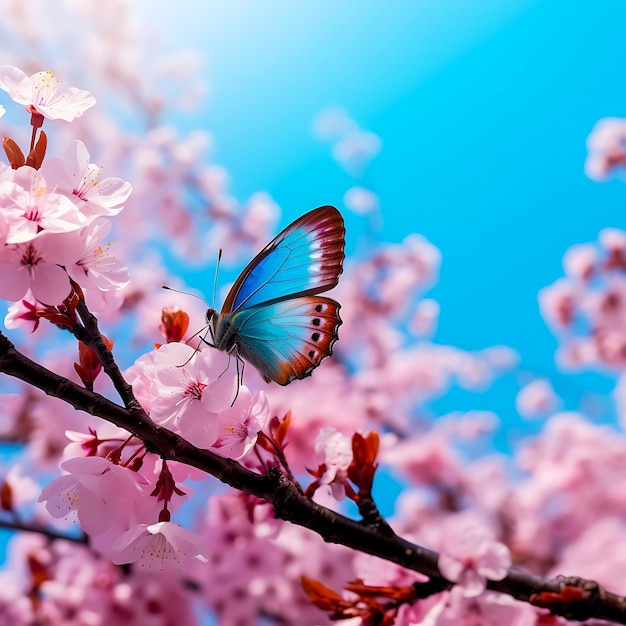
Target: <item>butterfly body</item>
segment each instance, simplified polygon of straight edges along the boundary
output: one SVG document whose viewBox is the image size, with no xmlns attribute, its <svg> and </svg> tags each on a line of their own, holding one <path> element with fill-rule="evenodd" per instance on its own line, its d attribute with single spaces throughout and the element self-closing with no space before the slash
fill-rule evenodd
<svg viewBox="0 0 626 626">
<path fill-rule="evenodd" d="M 345 241 L 345 229 L 343 219 L 338 210 L 330 206 L 323 206 L 305 214 L 282 231 L 248 264 L 230 290 L 220 313 L 211 308 L 207 312 L 207 320 L 210 325 L 215 347 L 244 359 L 253 365 L 267 381 L 272 380 L 282 385 L 309 375 L 325 357 L 331 355 L 341 321 L 339 315 L 340 305 L 332 299 L 317 295 L 334 287 L 342 270 Z"/>
</svg>

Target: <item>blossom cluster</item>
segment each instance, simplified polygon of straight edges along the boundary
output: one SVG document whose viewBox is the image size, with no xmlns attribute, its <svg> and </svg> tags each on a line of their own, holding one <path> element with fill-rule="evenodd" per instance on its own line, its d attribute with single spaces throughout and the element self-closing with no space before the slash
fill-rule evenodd
<svg viewBox="0 0 626 626">
<path fill-rule="evenodd" d="M 0 169 L 0 221 L 1 231 L 0 269 L 3 275 L 0 297 L 16 303 L 7 318 L 7 326 L 37 326 L 39 319 L 69 300 L 72 293 L 92 304 L 108 292 L 122 289 L 129 283 L 128 270 L 108 252 L 111 244 L 102 244 L 112 227 L 108 218 L 119 214 L 131 192 L 130 184 L 117 177 L 101 177 L 101 168 L 91 163 L 86 146 L 80 140 L 71 143 L 63 159 L 45 158 L 45 135 L 37 133 L 46 119 L 73 121 L 96 102 L 92 95 L 74 88 L 58 95 L 56 78 L 49 72 L 39 72 L 29 77 L 15 66 L 0 66 L 0 87 L 31 114 L 33 148 L 26 160 L 13 140 L 4 143 L 10 165 Z M 53 518 L 62 519 L 75 514 L 94 548 L 116 563 L 139 562 L 145 566 L 177 564 L 187 556 L 202 558 L 196 537 L 180 525 L 170 523 L 171 513 L 191 494 L 179 486 L 190 474 L 147 453 L 139 441 L 120 431 L 102 437 L 102 429 L 85 432 L 67 431 L 72 442 L 67 446 L 61 468 L 66 474 L 47 484 L 40 497 Z M 200 351 L 169 337 L 170 343 L 142 357 L 126 375 L 155 422 L 176 431 L 195 444 L 232 457 L 242 457 L 251 450 L 268 417 L 268 403 L 262 391 L 253 395 L 229 366 L 231 357 L 212 349 Z M 75 367 L 82 380 L 93 384 L 102 367 L 88 347 L 81 343 L 79 347 L 80 362 Z"/>
<path fill-rule="evenodd" d="M 621 370 L 626 366 L 626 282 L 624 275 L 626 264 L 626 232 L 608 227 L 600 232 L 598 242 L 572 246 L 566 253 L 563 263 L 566 275 L 541 291 L 538 297 L 542 313 L 561 341 L 558 357 L 559 362 L 565 366 L 574 368 L 591 367 L 601 367 Z"/>
<path fill-rule="evenodd" d="M 116 177 L 101 178 L 101 169 L 90 162 L 89 152 L 81 141 L 76 141 L 69 147 L 64 160 L 54 159 L 45 160 L 45 135 L 40 134 L 37 143 L 34 138 L 46 119 L 71 121 L 80 116 L 96 102 L 92 95 L 74 88 L 64 93 L 57 94 L 57 78 L 50 72 L 39 72 L 29 77 L 17 68 L 4 64 L 0 69 L 0 87 L 17 103 L 23 105 L 30 114 L 33 130 L 32 147 L 27 159 L 14 141 L 5 138 L 4 144 L 11 166 L 0 165 L 0 266 L 3 278 L 0 288 L 0 297 L 19 304 L 14 318 L 27 318 L 38 305 L 57 306 L 71 295 L 73 280 L 95 303 L 105 293 L 123 288 L 128 282 L 128 271 L 109 251 L 111 244 L 103 242 L 112 228 L 107 218 L 120 212 L 131 191 L 130 184 Z"/>
</svg>

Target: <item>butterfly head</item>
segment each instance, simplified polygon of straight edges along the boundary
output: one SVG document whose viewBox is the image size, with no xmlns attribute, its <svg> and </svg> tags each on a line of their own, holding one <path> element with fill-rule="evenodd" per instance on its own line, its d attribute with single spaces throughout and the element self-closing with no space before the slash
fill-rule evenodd
<svg viewBox="0 0 626 626">
<path fill-rule="evenodd" d="M 225 315 L 218 313 L 214 308 L 208 308 L 206 314 L 206 319 L 213 342 L 214 347 L 223 351 L 231 352 L 237 341 L 237 333 L 232 324 L 231 315 Z"/>
<path fill-rule="evenodd" d="M 214 309 L 210 307 L 209 307 L 206 312 L 205 316 L 207 324 L 214 326 L 216 320 L 218 316 L 218 312 Z"/>
</svg>

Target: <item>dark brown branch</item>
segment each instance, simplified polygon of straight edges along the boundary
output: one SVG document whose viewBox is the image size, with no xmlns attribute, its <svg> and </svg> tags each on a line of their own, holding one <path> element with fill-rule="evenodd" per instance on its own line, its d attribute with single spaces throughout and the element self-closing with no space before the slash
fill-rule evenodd
<svg viewBox="0 0 626 626">
<path fill-rule="evenodd" d="M 381 533 L 387 536 L 393 536 L 395 533 L 391 527 L 380 513 L 375 502 L 371 496 L 368 496 L 363 498 L 359 498 L 356 503 L 364 523 Z"/>
<path fill-rule="evenodd" d="M 260 475 L 245 468 L 235 461 L 218 456 L 207 450 L 199 449 L 176 434 L 154 423 L 140 407 L 133 412 L 50 371 L 21 354 L 4 335 L 0 332 L 0 371 L 37 387 L 49 395 L 63 400 L 75 408 L 104 419 L 126 430 L 143 440 L 147 448 L 166 459 L 181 462 L 207 472 L 234 488 L 264 499 L 273 505 L 276 517 L 310 529 L 320 535 L 325 541 L 339 544 L 392 562 L 411 570 L 420 572 L 448 587 L 437 568 L 438 554 L 395 535 L 382 533 L 317 504 L 302 494 L 277 468 L 266 475 Z M 596 618 L 626 625 L 626 599 L 603 590 L 595 582 L 576 579 L 548 579 L 532 575 L 513 566 L 502 581 L 489 581 L 488 589 L 508 594 L 525 602 L 534 598 L 533 603 L 538 605 L 545 599 L 536 597 L 543 593 L 557 595 L 562 592 L 564 587 L 577 580 L 576 588 L 588 591 L 587 599 L 575 602 L 553 602 L 549 607 L 553 613 L 577 620 Z"/>
<path fill-rule="evenodd" d="M 106 346 L 99 329 L 97 319 L 88 309 L 82 297 L 76 308 L 85 328 L 79 325 L 72 327 L 72 333 L 92 349 L 97 355 L 105 372 L 113 383 L 125 406 L 131 413 L 140 415 L 143 411 L 133 392 L 132 386 L 127 383 L 114 359 L 112 352 Z"/>
</svg>

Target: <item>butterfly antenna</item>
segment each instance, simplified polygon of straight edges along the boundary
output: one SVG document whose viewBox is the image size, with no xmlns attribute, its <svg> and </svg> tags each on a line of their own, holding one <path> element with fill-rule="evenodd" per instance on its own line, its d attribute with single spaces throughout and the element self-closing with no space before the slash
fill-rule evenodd
<svg viewBox="0 0 626 626">
<path fill-rule="evenodd" d="M 170 286 L 164 284 L 160 286 L 164 289 L 185 295 L 188 295 L 196 298 L 203 302 L 207 308 L 210 308 L 208 303 L 201 297 L 193 293 L 184 291 L 170 287 Z M 187 344 L 196 337 L 206 330 L 208 325 L 208 332 L 212 334 L 212 330 L 210 324 L 208 324 L 189 337 L 186 341 Z M 199 350 L 199 343 L 195 348 L 194 352 L 185 363 L 181 364 L 182 367 L 187 364 Z M 200 342 L 214 347 L 212 343 L 206 341 L 206 334 L 200 338 Z"/>
<path fill-rule="evenodd" d="M 216 296 L 218 280 L 219 271 L 223 250 L 221 247 L 218 252 L 218 256 L 216 265 L 216 269 L 214 283 L 212 302 L 211 309 L 215 309 Z"/>
<path fill-rule="evenodd" d="M 185 295 L 191 296 L 196 298 L 203 302 L 207 307 L 208 308 L 213 308 L 201 297 L 196 294 L 173 288 L 167 285 L 164 284 L 160 286 L 164 289 Z"/>
</svg>

